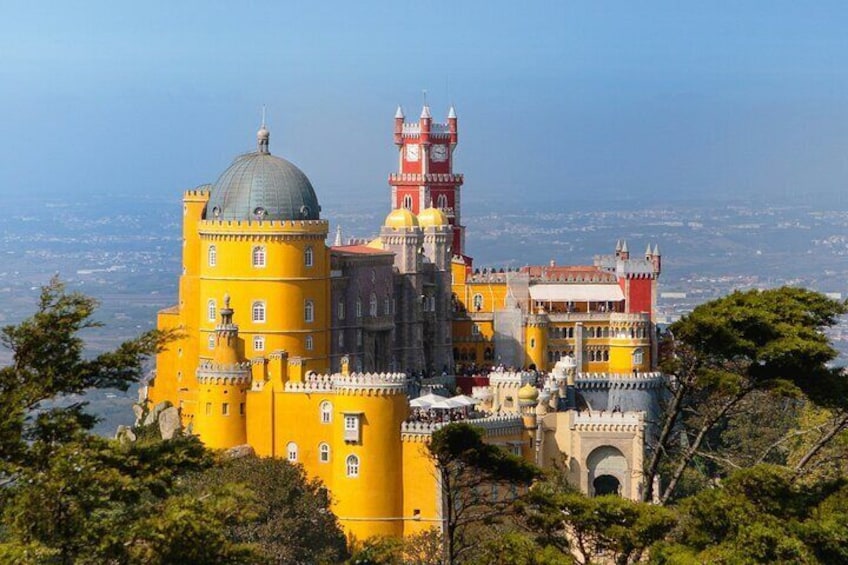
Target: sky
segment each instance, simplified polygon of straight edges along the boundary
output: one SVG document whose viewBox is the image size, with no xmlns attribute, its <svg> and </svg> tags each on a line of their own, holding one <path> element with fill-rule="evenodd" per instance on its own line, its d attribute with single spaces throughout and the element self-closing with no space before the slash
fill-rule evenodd
<svg viewBox="0 0 848 565">
<path fill-rule="evenodd" d="M 215 180 L 236 155 L 253 149 L 264 104 L 271 136 L 271 152 L 293 161 L 310 177 L 325 210 L 351 203 L 388 207 L 387 177 L 397 162 L 391 135 L 395 107 L 401 103 L 409 119 L 420 114 L 424 89 L 435 118 L 444 118 L 451 103 L 456 106 L 461 130 L 455 170 L 465 173 L 464 202 L 528 206 L 576 206 L 589 202 L 651 202 L 745 198 L 767 202 L 812 201 L 848 205 L 848 1 L 593 1 L 263 2 L 10 2 L 0 0 L 0 202 L 9 209 L 21 195 L 103 200 L 115 195 L 178 200 L 183 190 Z"/>
</svg>

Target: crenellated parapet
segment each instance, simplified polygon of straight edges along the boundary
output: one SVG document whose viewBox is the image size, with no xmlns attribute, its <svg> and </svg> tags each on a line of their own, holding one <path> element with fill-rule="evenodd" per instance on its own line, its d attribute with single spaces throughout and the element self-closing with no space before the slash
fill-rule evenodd
<svg viewBox="0 0 848 565">
<path fill-rule="evenodd" d="M 248 384 L 251 379 L 251 363 L 249 362 L 230 364 L 220 364 L 208 361 L 203 363 L 197 368 L 196 375 L 198 383 L 203 384 L 214 384 L 233 385 Z"/>
<path fill-rule="evenodd" d="M 385 395 L 406 394 L 408 379 L 405 373 L 353 373 L 349 375 L 335 374 L 332 378 L 332 384 L 338 394 Z"/>
<path fill-rule="evenodd" d="M 594 412 L 585 411 L 573 413 L 571 423 L 571 429 L 580 432 L 616 432 L 637 433 L 642 431 L 645 426 L 645 413 L 640 411 L 636 412 L 614 412 L 606 411 Z"/>
<path fill-rule="evenodd" d="M 205 219 L 198 222 L 198 232 L 203 240 L 253 240 L 257 238 L 276 239 L 319 239 L 323 240 L 328 232 L 329 222 L 321 219 L 313 220 L 231 220 Z"/>
<path fill-rule="evenodd" d="M 491 386 L 503 388 L 519 386 L 519 387 L 529 383 L 535 383 L 535 373 L 523 371 L 519 372 L 501 372 L 497 371 L 489 373 L 489 382 Z"/>
<path fill-rule="evenodd" d="M 463 420 L 462 423 L 483 429 L 487 437 L 507 436 L 523 433 L 523 423 L 520 416 L 511 414 L 512 415 L 499 415 L 483 418 Z M 454 422 L 430 422 L 406 421 L 401 424 L 401 437 L 403 441 L 429 441 L 429 437 L 436 431 Z"/>
<path fill-rule="evenodd" d="M 579 373 L 575 378 L 575 386 L 581 390 L 644 390 L 660 388 L 666 384 L 666 376 L 660 372 L 640 372 L 638 373 Z"/>
</svg>

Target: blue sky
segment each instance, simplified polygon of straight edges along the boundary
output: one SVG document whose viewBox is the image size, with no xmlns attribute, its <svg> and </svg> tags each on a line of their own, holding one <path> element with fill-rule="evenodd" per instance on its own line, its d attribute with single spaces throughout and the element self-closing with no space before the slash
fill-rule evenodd
<svg viewBox="0 0 848 565">
<path fill-rule="evenodd" d="M 793 2 L 774 0 L 758 2 L 600 2 L 161 2 L 0 2 L 0 198 L 8 206 L 18 194 L 67 194 L 75 198 L 107 198 L 111 194 L 141 194 L 178 200 L 181 190 L 214 180 L 236 154 L 252 149 L 263 103 L 268 107 L 272 152 L 293 160 L 309 175 L 325 208 L 336 208 L 354 193 L 360 200 L 388 206 L 386 177 L 397 161 L 390 132 L 395 106 L 402 103 L 408 116 L 417 116 L 425 88 L 435 117 L 443 117 L 452 101 L 461 119 L 457 169 L 466 174 L 466 199 L 546 204 L 592 199 L 647 200 L 748 196 L 780 202 L 794 198 L 827 198 L 848 206 L 848 85 L 848 2 Z"/>
</svg>

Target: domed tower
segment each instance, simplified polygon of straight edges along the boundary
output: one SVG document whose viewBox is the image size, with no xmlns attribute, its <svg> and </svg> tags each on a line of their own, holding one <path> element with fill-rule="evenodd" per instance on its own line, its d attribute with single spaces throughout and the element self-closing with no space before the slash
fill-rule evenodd
<svg viewBox="0 0 848 565">
<path fill-rule="evenodd" d="M 249 359 L 266 356 L 270 351 L 285 350 L 292 357 L 303 358 L 306 370 L 322 372 L 328 370 L 329 300 L 329 254 L 325 243 L 329 224 L 320 218 L 320 206 L 313 187 L 304 173 L 289 161 L 271 154 L 269 147 L 270 134 L 264 124 L 257 134 L 257 151 L 239 156 L 212 186 L 204 213 L 197 223 L 200 246 L 200 285 L 195 299 L 200 301 L 199 341 L 211 343 L 214 321 L 215 299 L 227 290 L 231 293 L 234 309 L 245 313 L 240 324 L 245 346 L 242 354 Z M 200 346 L 200 359 L 208 355 Z"/>
<path fill-rule="evenodd" d="M 539 397 L 539 391 L 534 385 L 528 382 L 520 388 L 517 395 L 519 408 L 522 418 L 525 431 L 529 437 L 529 441 L 525 442 L 522 447 L 523 456 L 529 459 L 533 456 L 532 449 L 534 446 L 536 434 L 537 418 L 536 410 Z"/>
<path fill-rule="evenodd" d="M 452 228 L 446 213 L 432 206 L 423 210 L 418 216 L 419 225 L 423 233 L 423 253 L 433 266 L 433 272 L 430 279 L 432 286 L 425 288 L 425 294 L 428 294 L 425 315 L 425 346 L 429 349 L 424 353 L 429 362 L 429 369 L 439 372 L 445 369 L 452 370 L 453 362 L 451 343 L 451 254 Z"/>
<path fill-rule="evenodd" d="M 394 253 L 394 265 L 400 275 L 394 294 L 396 300 L 395 317 L 395 343 L 403 345 L 393 354 L 402 371 L 422 371 L 425 367 L 423 340 L 424 331 L 423 320 L 424 278 L 422 272 L 422 234 L 418 219 L 409 209 L 397 208 L 389 213 L 379 234 L 383 249 Z"/>
<path fill-rule="evenodd" d="M 215 341 L 212 359 L 203 363 L 197 368 L 196 375 L 198 388 L 197 395 L 198 408 L 194 418 L 194 432 L 199 435 L 208 448 L 227 448 L 246 443 L 246 430 L 245 417 L 246 393 L 249 387 L 251 376 L 250 365 L 242 360 L 239 353 L 239 343 L 238 326 L 233 323 L 233 311 L 229 306 L 229 296 L 225 295 L 220 324 L 215 327 Z"/>
</svg>

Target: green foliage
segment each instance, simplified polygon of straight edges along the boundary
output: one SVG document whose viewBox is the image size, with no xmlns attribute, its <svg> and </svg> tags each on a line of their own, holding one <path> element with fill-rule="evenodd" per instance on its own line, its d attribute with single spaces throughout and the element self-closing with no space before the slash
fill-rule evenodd
<svg viewBox="0 0 848 565">
<path fill-rule="evenodd" d="M 36 313 L 19 324 L 0 328 L 0 343 L 12 352 L 12 363 L 0 369 L 0 472 L 13 472 L 16 464 L 27 464 L 27 440 L 40 439 L 54 443 L 77 436 L 78 431 L 92 428 L 96 420 L 83 412 L 84 404 L 78 404 L 65 408 L 56 408 L 32 421 L 33 412 L 44 401 L 64 394 L 81 393 L 90 388 L 126 388 L 141 377 L 144 359 L 159 351 L 171 335 L 156 331 L 150 331 L 133 340 L 122 343 L 114 350 L 92 357 L 84 356 L 84 342 L 79 332 L 101 325 L 92 319 L 97 301 L 76 292 L 67 292 L 63 283 L 55 278 L 42 289 Z"/>
<path fill-rule="evenodd" d="M 329 509 L 330 502 L 327 491 L 318 480 L 309 480 L 301 467 L 280 459 L 251 457 L 224 460 L 184 481 L 182 491 L 193 497 L 201 499 L 214 494 L 215 489 L 234 484 L 241 485 L 259 504 L 255 505 L 255 514 L 249 518 L 229 523 L 221 530 L 229 539 L 253 546 L 262 562 L 285 563 L 339 563 L 346 557 L 346 540 L 336 518 Z"/>
<path fill-rule="evenodd" d="M 539 469 L 518 456 L 513 455 L 499 447 L 483 442 L 483 430 L 464 423 L 455 423 L 443 427 L 432 434 L 428 449 L 436 468 L 442 489 L 445 517 L 443 562 L 450 564 L 460 562 L 475 543 L 475 529 L 481 525 L 501 520 L 513 507 L 517 499 L 518 489 L 525 488 L 540 475 Z"/>
<path fill-rule="evenodd" d="M 652 562 L 666 564 L 701 563 L 845 563 L 848 556 L 848 489 L 844 482 L 822 483 L 816 488 L 802 488 L 792 481 L 792 474 L 787 469 L 768 465 L 760 465 L 733 473 L 718 489 L 706 490 L 680 503 L 680 524 L 669 541 L 657 545 L 652 554 Z"/>
<path fill-rule="evenodd" d="M 673 512 L 666 508 L 635 502 L 612 495 L 590 498 L 568 486 L 561 471 L 555 470 L 548 479 L 533 486 L 522 504 L 522 514 L 527 530 L 532 531 L 541 547 L 556 547 L 563 553 L 578 552 L 577 563 L 590 564 L 599 555 L 616 563 L 628 563 L 638 558 L 649 546 L 663 538 L 676 522 Z"/>
</svg>

